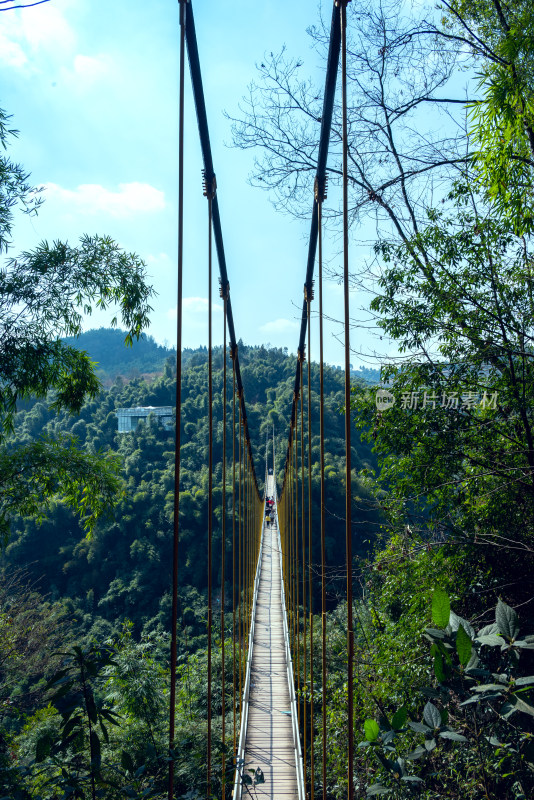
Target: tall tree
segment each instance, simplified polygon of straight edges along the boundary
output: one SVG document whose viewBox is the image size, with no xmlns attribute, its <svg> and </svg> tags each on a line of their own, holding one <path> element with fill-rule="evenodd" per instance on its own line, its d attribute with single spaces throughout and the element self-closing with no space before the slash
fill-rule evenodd
<svg viewBox="0 0 534 800">
<path fill-rule="evenodd" d="M 76 248 L 64 242 L 43 242 L 33 250 L 7 259 L 0 270 L 0 533 L 6 534 L 13 512 L 37 513 L 47 507 L 53 497 L 59 494 L 82 515 L 86 528 L 90 531 L 99 514 L 113 501 L 120 489 L 117 463 L 112 459 L 87 454 L 78 450 L 73 439 L 58 440 L 42 439 L 13 452 L 6 438 L 12 429 L 18 399 L 49 396 L 52 408 L 78 412 L 85 398 L 95 396 L 100 388 L 89 355 L 61 341 L 61 336 L 76 336 L 81 332 L 83 316 L 91 313 L 94 308 L 105 309 L 109 304 L 118 305 L 122 322 L 127 331 L 126 340 L 130 345 L 148 323 L 149 300 L 154 291 L 147 285 L 144 263 L 135 255 L 125 253 L 108 237 L 84 236 Z M 4 151 L 0 158 L 0 253 L 8 254 L 13 246 L 12 237 L 13 214 L 17 209 L 29 215 L 37 213 L 42 199 L 39 191 L 30 185 L 28 175 L 21 166 L 12 162 L 5 152 L 16 131 L 8 129 L 9 116 L 0 109 L 0 143 Z"/>
<path fill-rule="evenodd" d="M 367 218 L 376 222 L 378 237 L 407 240 L 424 224 L 428 205 L 446 198 L 452 180 L 474 167 L 493 199 L 500 198 L 504 209 L 514 196 L 524 217 L 531 218 L 527 208 L 533 168 L 533 96 L 532 4 L 527 0 L 507 5 L 496 0 L 443 0 L 436 7 L 431 2 L 401 7 L 391 0 L 373 4 L 355 0 L 348 7 L 349 174 L 350 212 L 353 224 Z M 252 83 L 237 115 L 231 116 L 235 146 L 258 151 L 250 182 L 271 192 L 276 208 L 307 219 L 313 190 L 322 108 L 322 87 L 304 73 L 304 62 L 284 50 L 269 55 L 260 63 L 258 80 Z M 335 104 L 328 170 L 331 186 L 341 184 L 341 115 L 339 103 Z M 329 32 L 324 25 L 308 29 L 314 46 L 326 59 Z M 324 210 L 334 222 L 340 219 L 340 207 Z"/>
<path fill-rule="evenodd" d="M 353 223 L 368 215 L 377 221 L 372 311 L 386 334 L 398 343 L 403 366 L 389 369 L 396 405 L 376 408 L 375 397 L 359 402 L 363 422 L 369 426 L 382 459 L 382 480 L 391 492 L 392 519 L 405 523 L 407 512 L 420 511 L 419 524 L 468 540 L 508 546 L 508 552 L 521 551 L 529 567 L 534 549 L 534 462 L 532 409 L 534 312 L 532 301 L 532 195 L 534 180 L 534 9 L 527 0 L 509 5 L 498 0 L 442 0 L 435 9 L 429 2 L 405 8 L 385 1 L 368 8 L 358 0 L 350 4 L 349 86 L 352 96 L 349 117 L 349 157 Z M 308 214 L 321 113 L 321 94 L 310 80 L 301 78 L 303 64 L 282 54 L 270 56 L 260 67 L 260 81 L 251 87 L 240 117 L 233 120 L 236 144 L 261 149 L 252 181 L 273 191 L 277 205 L 292 213 Z M 340 183 L 340 110 L 335 111 L 329 170 L 332 183 Z M 327 30 L 310 29 L 317 48 L 326 48 Z M 459 86 L 462 76 L 469 91 Z"/>
</svg>

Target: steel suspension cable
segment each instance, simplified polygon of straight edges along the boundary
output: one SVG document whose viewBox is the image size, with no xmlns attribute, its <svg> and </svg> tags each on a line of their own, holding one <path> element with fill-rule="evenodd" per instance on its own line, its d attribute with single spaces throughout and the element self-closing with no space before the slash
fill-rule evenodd
<svg viewBox="0 0 534 800">
<path fill-rule="evenodd" d="M 289 518 L 289 553 L 290 565 L 289 569 L 290 583 L 290 588 L 289 593 L 291 604 L 291 638 L 292 656 L 294 662 L 294 591 L 293 593 L 294 578 L 293 574 L 294 570 L 293 543 L 294 539 L 293 534 L 293 523 L 294 519 L 293 512 L 293 503 L 294 499 L 293 488 L 294 479 L 293 464 L 293 441 L 294 427 L 291 431 L 292 437 L 290 452 L 289 479 L 289 502 L 288 506 Z"/>
<path fill-rule="evenodd" d="M 250 588 L 250 496 L 249 473 L 249 458 L 247 453 L 245 460 L 245 575 L 244 579 L 245 583 L 245 613 L 246 621 L 243 633 L 247 647 L 247 659 L 248 657 L 248 640 L 246 633 L 250 626 L 250 606 L 249 602 Z"/>
<path fill-rule="evenodd" d="M 226 690 L 225 675 L 225 614 L 224 610 L 225 602 L 225 571 L 226 549 L 226 422 L 227 388 L 227 303 L 228 285 L 221 286 L 221 295 L 223 299 L 223 428 L 222 488 L 221 553 L 221 612 L 220 625 L 222 672 L 221 678 L 222 688 L 221 702 L 222 706 L 221 715 L 222 726 L 221 737 L 223 745 L 222 752 L 222 797 L 225 797 L 225 772 L 226 762 L 225 745 L 226 741 L 225 718 L 225 694 Z"/>
<path fill-rule="evenodd" d="M 200 144 L 206 177 L 209 183 L 215 174 L 211 149 L 207 116 L 202 80 L 195 25 L 192 4 L 192 0 L 187 0 L 187 23 L 185 27 L 185 41 L 187 48 L 191 79 L 198 126 Z M 241 405 L 242 421 L 246 431 L 245 438 L 250 450 L 250 439 L 248 433 L 248 422 L 243 392 L 243 388 L 231 301 L 228 296 L 227 305 L 227 318 L 229 341 L 235 353 L 236 373 L 236 381 Z M 212 202 L 213 225 L 213 233 L 219 266 L 220 278 L 223 286 L 228 283 L 228 278 L 218 200 L 216 195 Z M 252 465 L 253 480 L 257 488 L 257 482 L 253 462 Z M 185 4 L 186 0 L 179 0 Z"/>
<path fill-rule="evenodd" d="M 276 473 L 275 460 L 275 442 L 274 423 L 273 425 L 273 436 L 272 440 L 273 448 L 273 474 L 274 478 L 276 478 L 277 472 Z M 274 490 L 273 494 L 277 496 L 276 484 L 273 478 L 273 484 L 274 482 L 273 488 Z"/>
<path fill-rule="evenodd" d="M 293 566 L 292 555 L 292 526 L 293 522 L 292 503 L 293 499 L 292 486 L 293 477 L 292 472 L 292 441 L 291 441 L 289 453 L 290 459 L 288 466 L 288 479 L 287 526 L 287 538 L 288 560 L 288 594 L 290 609 L 290 619 L 291 649 L 293 653 L 293 606 L 292 583 L 292 570 Z M 291 436 L 294 434 L 291 428 Z"/>
<path fill-rule="evenodd" d="M 300 668 L 300 607 L 299 603 L 300 599 L 299 584 L 299 527 L 298 522 L 299 500 L 298 477 L 298 396 L 297 398 L 296 412 L 295 419 L 295 487 L 295 545 L 294 549 L 295 555 L 295 592 L 296 614 L 296 652 L 297 674 L 297 712 L 299 727 L 301 719 Z"/>
<path fill-rule="evenodd" d="M 305 485 L 304 462 L 304 416 L 303 407 L 304 401 L 303 378 L 303 359 L 301 359 L 300 366 L 301 378 L 300 376 L 301 386 L 300 404 L 301 422 L 300 430 L 301 444 L 301 514 L 302 566 L 302 595 L 303 617 L 303 676 L 302 685 L 303 695 L 302 699 L 303 711 L 303 764 L 306 765 L 307 761 L 307 696 L 306 692 L 307 682 L 307 616 L 306 593 L 306 563 L 305 540 Z"/>
<path fill-rule="evenodd" d="M 307 314 L 307 330 L 308 344 L 307 379 L 308 423 L 308 545 L 308 584 L 309 606 L 310 654 L 310 800 L 314 800 L 314 784 L 315 780 L 314 769 L 314 665 L 313 660 L 314 656 L 313 643 L 313 605 L 312 582 L 312 481 L 311 468 L 312 463 L 311 442 L 311 433 L 312 429 L 311 420 L 311 329 L 310 322 L 311 312 L 310 308 L 313 297 L 313 287 L 305 286 L 305 294 Z"/>
<path fill-rule="evenodd" d="M 254 546 L 253 512 L 253 500 L 251 470 L 251 459 L 249 456 L 248 490 L 249 506 L 248 516 L 249 522 L 249 568 L 248 572 L 249 576 L 249 617 L 248 621 L 249 639 L 250 642 L 250 629 L 252 609 L 253 591 L 253 582 L 252 578 L 253 572 Z"/>
<path fill-rule="evenodd" d="M 249 474 L 250 466 L 250 460 L 247 452 L 247 457 L 244 463 L 245 469 L 245 552 L 246 556 L 245 561 L 245 585 L 246 589 L 245 596 L 246 623 L 245 628 L 245 633 L 246 637 L 245 642 L 245 658 L 247 658 L 249 642 L 250 614 L 250 484 Z"/>
<path fill-rule="evenodd" d="M 178 179 L 178 247 L 177 268 L 178 272 L 177 293 L 177 342 L 176 365 L 176 406 L 174 475 L 172 579 L 171 641 L 170 666 L 169 738 L 169 765 L 168 800 L 173 800 L 174 790 L 174 754 L 177 656 L 178 592 L 179 513 L 180 489 L 181 398 L 182 372 L 181 364 L 182 340 L 183 254 L 184 212 L 184 113 L 186 1 L 180 0 L 179 4 L 180 22 L 179 89 Z"/>
<path fill-rule="evenodd" d="M 292 510 L 292 526 L 291 544 L 293 557 L 293 585 L 292 589 L 293 595 L 293 664 L 297 661 L 298 648 L 297 643 L 298 611 L 298 606 L 297 589 L 298 585 L 297 564 L 297 548 L 296 550 L 298 520 L 297 516 L 298 512 L 297 495 L 297 470 L 296 463 L 298 444 L 297 437 L 296 425 L 293 426 L 293 446 L 291 450 L 293 458 L 291 467 L 293 479 L 291 496 Z M 298 709 L 298 700 L 297 702 L 297 711 Z"/>
<path fill-rule="evenodd" d="M 212 544 L 213 522 L 213 366 L 212 343 L 212 205 L 216 189 L 215 175 L 211 176 L 211 181 L 204 172 L 204 193 L 208 201 L 208 443 L 208 578 L 208 644 L 207 648 L 208 664 L 207 687 L 207 762 L 206 766 L 207 782 L 207 799 L 211 797 L 211 777 L 212 715 L 211 711 L 212 683 Z"/>
<path fill-rule="evenodd" d="M 354 752 L 353 707 L 353 678 L 354 644 L 352 596 L 352 557 L 351 502 L 351 396 L 350 373 L 350 323 L 349 290 L 348 235 L 348 141 L 347 118 L 347 48 L 346 35 L 347 23 L 346 16 L 348 0 L 339 0 L 340 9 L 342 92 L 342 138 L 343 160 L 343 245 L 344 261 L 343 276 L 344 298 L 344 337 L 345 359 L 345 438 L 346 460 L 346 501 L 345 505 L 346 529 L 347 641 L 347 672 L 348 694 L 347 698 L 348 780 L 347 800 L 352 800 L 354 791 L 353 768 Z"/>
<path fill-rule="evenodd" d="M 248 609 L 248 589 L 247 570 L 248 550 L 247 535 L 248 531 L 247 518 L 247 455 L 245 451 L 243 453 L 243 545 L 243 574 L 242 578 L 243 584 L 243 629 L 242 633 L 243 639 L 243 683 L 245 683 L 246 675 L 247 641 Z"/>
<path fill-rule="evenodd" d="M 325 536 L 325 485 L 324 468 L 325 464 L 324 443 L 324 365 L 323 342 L 323 281 L 322 258 L 322 199 L 318 204 L 319 223 L 318 232 L 318 272 L 319 294 L 319 356 L 320 378 L 320 519 L 321 545 L 321 619 L 322 641 L 322 768 L 323 800 L 326 800 L 326 763 L 327 741 L 326 708 L 326 605 L 326 582 L 325 565 L 326 559 Z"/>
<path fill-rule="evenodd" d="M 340 35 L 339 14 L 335 4 L 333 4 L 330 31 L 324 94 L 317 162 L 317 169 L 316 178 L 322 185 L 325 181 L 327 160 L 339 61 L 340 47 Z M 318 240 L 318 208 L 317 203 L 314 199 L 312 209 L 305 286 L 311 291 Z M 304 350 L 307 322 L 307 304 L 305 299 L 302 306 L 301 323 L 298 350 Z M 297 364 L 295 376 L 294 390 L 298 391 L 300 383 L 300 372 Z M 290 419 L 293 420 L 295 411 L 294 405 Z"/>
<path fill-rule="evenodd" d="M 242 689 L 243 679 L 242 675 L 243 657 L 242 650 L 243 646 L 242 635 L 242 424 L 241 403 L 239 403 L 239 458 L 238 467 L 239 471 L 238 492 L 238 610 L 238 616 L 239 658 L 239 699 L 240 719 L 242 714 Z"/>
<path fill-rule="evenodd" d="M 233 347 L 231 353 L 232 360 L 233 390 L 232 413 L 232 470 L 233 474 L 232 479 L 232 641 L 233 663 L 233 749 L 234 757 L 237 751 L 236 708 L 236 490 L 236 391 L 235 368 L 235 355 Z"/>
</svg>

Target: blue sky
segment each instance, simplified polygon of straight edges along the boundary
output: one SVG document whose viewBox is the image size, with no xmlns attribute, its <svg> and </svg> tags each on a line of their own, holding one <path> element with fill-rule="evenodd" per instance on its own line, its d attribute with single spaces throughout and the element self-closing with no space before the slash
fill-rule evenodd
<svg viewBox="0 0 534 800">
<path fill-rule="evenodd" d="M 175 343 L 177 171 L 177 117 L 179 21 L 177 0 L 53 0 L 40 6 L 0 14 L 0 76 L 3 107 L 13 115 L 13 124 L 21 133 L 10 152 L 32 175 L 33 183 L 46 186 L 46 201 L 37 218 L 18 220 L 14 235 L 14 251 L 28 249 L 43 239 L 75 241 L 82 233 L 109 234 L 128 250 L 137 252 L 145 261 L 157 294 L 149 332 L 160 342 Z M 260 2 L 193 0 L 236 331 L 246 344 L 270 344 L 296 350 L 306 264 L 308 223 L 297 222 L 274 211 L 265 193 L 246 184 L 254 153 L 230 148 L 230 129 L 222 111 L 234 112 L 264 53 L 284 46 L 304 60 L 304 68 L 316 74 L 319 66 L 305 29 L 319 20 L 319 6 L 308 0 L 264 0 Z M 202 197 L 200 152 L 197 140 L 196 119 L 187 77 L 186 173 L 186 232 L 184 274 L 184 345 L 194 347 L 207 341 L 206 200 Z M 332 282 L 325 287 L 325 313 L 337 319 L 342 316 L 342 288 Z M 327 325 L 324 350 L 329 363 L 342 364 L 343 353 L 334 336 L 340 326 Z M 214 339 L 222 342 L 222 311 L 215 270 Z M 109 324 L 109 316 L 93 316 L 87 327 Z"/>
</svg>

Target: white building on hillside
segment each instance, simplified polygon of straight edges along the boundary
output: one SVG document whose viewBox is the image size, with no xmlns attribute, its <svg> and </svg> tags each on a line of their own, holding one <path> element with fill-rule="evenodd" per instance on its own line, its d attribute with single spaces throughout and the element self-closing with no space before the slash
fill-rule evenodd
<svg viewBox="0 0 534 800">
<path fill-rule="evenodd" d="M 163 406 L 157 407 L 149 406 L 145 407 L 121 408 L 116 410 L 118 421 L 118 432 L 130 432 L 136 429 L 141 420 L 146 420 L 152 414 L 156 417 L 161 425 L 166 429 L 170 429 L 174 422 L 174 410 L 172 406 Z"/>
</svg>

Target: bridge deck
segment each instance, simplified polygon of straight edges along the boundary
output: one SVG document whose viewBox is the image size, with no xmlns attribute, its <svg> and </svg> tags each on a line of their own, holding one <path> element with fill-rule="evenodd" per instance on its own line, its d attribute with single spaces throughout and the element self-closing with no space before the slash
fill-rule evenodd
<svg viewBox="0 0 534 800">
<path fill-rule="evenodd" d="M 281 575 L 278 530 L 265 526 L 263 535 L 262 561 L 257 600 L 249 699 L 249 707 L 245 751 L 245 770 L 260 767 L 264 774 L 265 783 L 256 786 L 255 797 L 287 800 L 298 797 L 296 756 L 292 729 L 291 710 L 281 602 Z"/>
</svg>

